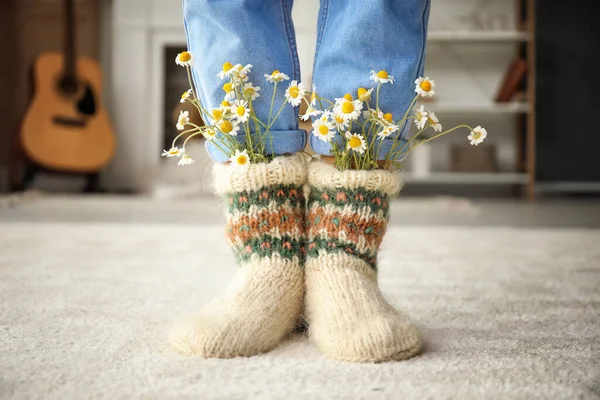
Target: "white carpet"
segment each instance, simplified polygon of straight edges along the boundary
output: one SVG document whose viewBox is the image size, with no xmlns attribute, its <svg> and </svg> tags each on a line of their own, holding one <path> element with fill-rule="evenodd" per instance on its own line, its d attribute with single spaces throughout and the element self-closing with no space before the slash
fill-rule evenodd
<svg viewBox="0 0 600 400">
<path fill-rule="evenodd" d="M 234 271 L 232 260 L 222 238 L 222 227 L 218 225 L 2 222 L 0 226 L 0 399 L 413 399 L 437 398 L 600 399 L 600 232 L 595 230 L 536 230 L 500 228 L 418 228 L 392 227 L 381 255 L 380 280 L 383 291 L 393 303 L 407 311 L 420 325 L 429 345 L 422 355 L 409 361 L 372 365 L 349 364 L 325 359 L 307 339 L 298 335 L 270 353 L 245 359 L 221 360 L 189 359 L 170 352 L 162 338 L 172 319 L 208 301 L 223 288 Z"/>
</svg>

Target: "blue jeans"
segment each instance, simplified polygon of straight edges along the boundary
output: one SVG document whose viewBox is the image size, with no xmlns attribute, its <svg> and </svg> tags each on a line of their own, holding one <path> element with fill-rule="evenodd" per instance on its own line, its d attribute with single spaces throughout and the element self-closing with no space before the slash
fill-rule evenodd
<svg viewBox="0 0 600 400">
<path fill-rule="evenodd" d="M 369 70 L 387 70 L 396 80 L 393 85 L 383 85 L 380 94 L 380 110 L 392 113 L 395 121 L 403 115 L 415 95 L 414 82 L 423 72 L 426 37 L 430 0 L 321 0 L 313 78 L 319 95 L 332 100 L 350 92 L 355 98 L 358 87 L 371 88 L 375 83 L 369 80 Z M 255 104 L 255 110 L 259 119 L 267 121 L 273 85 L 265 81 L 264 75 L 277 69 L 300 82 L 300 70 L 291 12 L 293 0 L 183 0 L 184 20 L 189 50 L 194 54 L 193 79 L 205 108 L 217 108 L 223 99 L 222 81 L 216 77 L 225 62 L 254 65 L 249 81 L 261 87 L 261 98 Z M 266 149 L 271 154 L 295 153 L 304 150 L 306 143 L 306 133 L 298 128 L 298 109 L 287 105 L 272 129 L 273 139 Z M 317 154 L 330 155 L 330 145 L 311 135 L 310 144 Z M 208 153 L 217 161 L 226 161 L 227 157 L 207 141 Z M 379 158 L 384 159 L 393 141 L 389 136 L 380 149 Z M 286 82 L 277 89 L 276 107 L 283 102 Z M 397 133 L 404 139 L 409 131 L 407 124 Z"/>
</svg>

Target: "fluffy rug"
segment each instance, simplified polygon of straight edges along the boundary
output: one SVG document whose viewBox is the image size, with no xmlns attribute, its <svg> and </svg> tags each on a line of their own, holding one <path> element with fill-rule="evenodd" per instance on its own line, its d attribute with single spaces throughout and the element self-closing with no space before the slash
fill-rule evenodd
<svg viewBox="0 0 600 400">
<path fill-rule="evenodd" d="M 385 296 L 419 322 L 428 346 L 421 356 L 404 362 L 362 365 L 325 360 L 311 342 L 299 334 L 269 353 L 249 358 L 225 360 L 189 359 L 174 353 L 165 344 L 164 335 L 172 320 L 204 303 L 222 290 L 235 270 L 219 225 L 150 223 L 146 224 L 72 222 L 65 223 L 47 222 L 0 222 L 0 399 L 12 399 L 382 399 L 468 398 L 504 399 L 592 399 L 600 396 L 600 233 L 593 230 L 538 230 L 495 228 L 392 227 L 381 251 L 380 282 Z"/>
</svg>

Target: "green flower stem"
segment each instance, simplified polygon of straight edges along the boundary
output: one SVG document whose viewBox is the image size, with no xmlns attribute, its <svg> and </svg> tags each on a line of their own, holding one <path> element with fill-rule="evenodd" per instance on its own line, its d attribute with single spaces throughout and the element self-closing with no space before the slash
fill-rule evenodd
<svg viewBox="0 0 600 400">
<path fill-rule="evenodd" d="M 213 145 L 219 150 L 226 156 L 229 157 L 229 155 L 221 146 L 216 143 L 217 138 L 216 138 L 211 141 L 213 141 Z M 189 140 L 194 137 L 198 135 L 202 134 L 202 132 L 197 132 L 189 136 L 186 139 L 183 144 L 183 148 L 185 149 L 185 147 L 188 141 Z"/>
<path fill-rule="evenodd" d="M 396 124 L 399 125 L 400 128 L 402 128 L 402 125 L 408 116 L 408 115 L 411 111 L 414 105 L 419 97 L 418 93 L 413 99 L 411 103 L 407 109 L 402 119 L 397 122 Z"/>
<path fill-rule="evenodd" d="M 267 121 L 268 128 L 266 129 L 269 129 L 271 125 L 270 123 L 273 109 L 274 108 L 274 104 L 278 82 L 276 81 L 275 81 L 273 89 L 272 99 L 271 100 L 271 104 L 269 112 L 268 123 Z"/>
<path fill-rule="evenodd" d="M 191 76 L 191 69 L 189 65 L 186 65 L 186 69 L 187 73 L 188 81 L 190 88 L 192 90 L 192 94 L 194 98 L 194 99 L 198 99 L 197 95 L 193 86 Z"/>
<path fill-rule="evenodd" d="M 181 132 L 176 136 L 172 142 L 172 147 L 175 147 L 175 144 L 178 139 L 182 136 L 190 132 L 196 131 L 198 129 L 196 128 L 191 128 L 193 129 L 188 129 Z"/>
<path fill-rule="evenodd" d="M 286 104 L 286 102 L 284 101 L 279 109 L 279 110 L 273 119 L 268 126 L 267 130 L 268 128 L 269 132 L 271 128 L 274 123 L 277 119 L 281 113 Z"/>
</svg>

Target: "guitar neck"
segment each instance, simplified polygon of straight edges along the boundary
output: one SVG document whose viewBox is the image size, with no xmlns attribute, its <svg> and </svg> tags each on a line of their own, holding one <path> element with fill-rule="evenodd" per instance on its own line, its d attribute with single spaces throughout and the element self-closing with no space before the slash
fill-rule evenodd
<svg viewBox="0 0 600 400">
<path fill-rule="evenodd" d="M 75 78 L 76 71 L 75 62 L 75 26 L 74 5 L 73 0 L 64 0 L 64 46 L 63 50 L 64 54 L 64 60 L 63 73 L 66 78 Z"/>
</svg>

